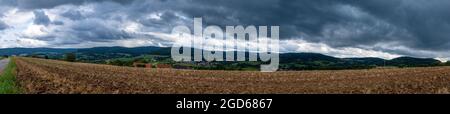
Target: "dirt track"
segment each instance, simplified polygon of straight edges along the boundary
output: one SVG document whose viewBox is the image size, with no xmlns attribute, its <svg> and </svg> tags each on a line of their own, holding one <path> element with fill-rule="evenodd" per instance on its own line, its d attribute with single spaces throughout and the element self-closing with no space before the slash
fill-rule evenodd
<svg viewBox="0 0 450 114">
<path fill-rule="evenodd" d="M 0 72 L 2 72 L 5 67 L 6 67 L 9 62 L 9 59 L 2 59 L 4 60 L 0 60 Z"/>
</svg>

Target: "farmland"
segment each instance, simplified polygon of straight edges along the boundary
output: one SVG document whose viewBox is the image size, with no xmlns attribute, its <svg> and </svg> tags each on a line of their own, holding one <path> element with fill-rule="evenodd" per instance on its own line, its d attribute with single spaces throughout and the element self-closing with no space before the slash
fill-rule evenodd
<svg viewBox="0 0 450 114">
<path fill-rule="evenodd" d="M 114 94 L 118 93 L 131 94 L 137 93 L 152 94 L 205 94 L 209 93 L 226 94 L 230 93 L 245 94 L 268 94 L 273 93 L 277 94 L 318 93 L 366 93 L 364 94 L 391 93 L 449 93 L 450 85 L 450 67 L 399 68 L 387 69 L 347 70 L 298 71 L 283 71 L 267 73 L 252 71 L 189 70 L 165 69 L 151 69 L 80 63 L 75 63 L 52 60 L 16 57 L 15 61 L 17 65 L 16 81 L 25 94 L 79 93 L 84 94 Z"/>
</svg>

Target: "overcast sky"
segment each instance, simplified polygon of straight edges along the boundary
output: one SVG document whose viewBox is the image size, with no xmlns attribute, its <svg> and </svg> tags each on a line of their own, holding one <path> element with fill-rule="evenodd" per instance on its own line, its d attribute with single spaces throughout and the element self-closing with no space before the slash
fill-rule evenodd
<svg viewBox="0 0 450 114">
<path fill-rule="evenodd" d="M 255 25 L 280 26 L 281 52 L 312 52 L 321 53 L 338 57 L 371 57 L 392 58 L 400 56 L 430 57 L 446 60 L 450 57 L 450 0 L 294 0 L 181 0 L 0 0 L 0 48 L 19 47 L 35 47 L 78 48 L 104 46 L 124 46 L 128 47 L 143 46 L 171 46 L 172 39 L 166 37 L 174 26 L 183 25 L 192 26 L 194 17 L 202 17 L 204 25 L 217 25 L 223 27 L 227 25 Z"/>
</svg>

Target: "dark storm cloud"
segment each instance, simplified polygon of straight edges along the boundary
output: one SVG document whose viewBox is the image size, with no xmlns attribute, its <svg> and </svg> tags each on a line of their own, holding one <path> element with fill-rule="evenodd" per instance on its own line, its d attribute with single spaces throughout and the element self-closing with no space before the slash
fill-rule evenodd
<svg viewBox="0 0 450 114">
<path fill-rule="evenodd" d="M 308 41 L 325 43 L 333 47 L 370 47 L 376 44 L 391 43 L 413 49 L 432 51 L 442 51 L 450 49 L 450 6 L 450 1 L 446 0 L 340 0 L 248 0 L 244 1 L 236 0 L 193 0 L 190 4 L 184 5 L 172 5 L 172 9 L 182 12 L 190 17 L 202 17 L 207 24 L 226 25 L 280 25 L 280 31 L 281 39 L 296 38 L 301 38 Z"/>
<path fill-rule="evenodd" d="M 330 0 L 303 0 L 298 1 L 282 0 L 254 0 L 256 1 L 248 0 L 246 1 L 228 0 L 211 1 L 207 0 L 196 0 L 194 5 L 187 7 L 182 7 L 182 11 L 192 17 L 203 17 L 206 23 L 222 25 L 236 25 L 240 24 L 247 25 L 280 25 L 282 30 L 282 38 L 286 38 L 299 35 L 300 31 L 313 35 L 317 35 L 322 29 L 325 24 L 330 23 L 335 23 L 346 20 L 341 16 L 334 12 L 333 6 L 339 3 L 338 1 Z"/>
<path fill-rule="evenodd" d="M 127 4 L 133 2 L 133 0 L 37 0 L 39 1 L 33 0 L 6 0 L 5 3 L 16 6 L 20 8 L 27 9 L 41 9 L 52 8 L 61 5 L 65 5 L 69 4 L 74 5 L 81 5 L 85 3 L 100 2 L 105 2 L 105 1 L 121 3 L 122 4 Z"/>
<path fill-rule="evenodd" d="M 46 16 L 45 12 L 38 10 L 33 12 L 35 17 L 34 22 L 35 24 L 40 25 L 46 25 L 46 26 L 50 24 L 51 22 L 51 21 L 47 15 Z"/>
<path fill-rule="evenodd" d="M 360 45 L 371 45 L 378 42 L 391 40 L 395 37 L 403 37 L 405 32 L 401 28 L 397 28 L 386 22 L 382 22 L 369 14 L 350 14 L 352 10 L 360 10 L 359 6 L 350 5 L 347 1 L 329 0 L 253 0 L 239 1 L 237 0 L 194 0 L 188 3 L 184 3 L 184 1 L 173 1 L 163 2 L 160 6 L 167 6 L 160 9 L 173 10 L 180 12 L 186 15 L 190 18 L 197 17 L 203 17 L 205 25 L 217 25 L 221 26 L 232 25 L 267 25 L 271 26 L 280 25 L 280 35 L 281 39 L 302 38 L 305 40 L 316 42 L 323 42 L 335 47 L 342 47 Z M 337 32 L 347 31 L 346 35 L 341 35 L 336 38 Z M 355 34 L 356 30 L 363 31 Z M 356 16 L 361 15 L 361 17 L 354 17 Z M 358 13 L 365 13 L 363 12 L 355 12 Z"/>
<path fill-rule="evenodd" d="M 354 2 L 353 4 L 360 6 L 364 10 L 398 27 L 403 28 L 409 31 L 414 37 L 408 37 L 402 38 L 402 40 L 412 40 L 415 42 L 409 42 L 404 45 L 418 49 L 435 50 L 448 50 L 450 47 L 450 7 L 447 7 L 450 5 L 450 1 L 446 0 L 399 0 L 395 1 L 389 0 L 370 0 L 363 2 Z"/>
<path fill-rule="evenodd" d="M 35 23 L 64 26 L 51 32 L 49 36 L 60 37 L 68 36 L 75 40 L 71 40 L 70 44 L 76 41 L 109 41 L 119 39 L 136 37 L 132 33 L 126 32 L 120 24 L 131 22 L 140 23 L 144 28 L 140 31 L 168 33 L 175 25 L 186 25 L 191 26 L 193 17 L 202 17 L 205 25 L 217 25 L 221 26 L 234 25 L 249 25 L 280 26 L 280 39 L 302 39 L 310 42 L 323 43 L 335 48 L 346 47 L 352 47 L 370 49 L 398 54 L 426 56 L 403 50 L 389 49 L 390 45 L 400 46 L 414 50 L 443 51 L 450 49 L 450 1 L 446 0 L 41 0 L 37 2 L 30 0 L 1 0 L 1 5 L 14 6 L 24 10 L 52 9 L 58 6 L 67 5 L 76 6 L 55 14 L 70 20 L 69 22 L 57 18 L 52 23 L 44 12 L 34 12 L 36 16 Z M 83 6 L 92 4 L 92 12 L 87 12 L 77 6 Z M 152 19 L 151 15 L 157 17 Z"/>
</svg>

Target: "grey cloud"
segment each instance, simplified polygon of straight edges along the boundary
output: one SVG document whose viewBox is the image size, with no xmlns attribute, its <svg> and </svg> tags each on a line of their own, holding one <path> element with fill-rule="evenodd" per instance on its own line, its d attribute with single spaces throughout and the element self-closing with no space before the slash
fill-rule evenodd
<svg viewBox="0 0 450 114">
<path fill-rule="evenodd" d="M 87 20 L 77 21 L 77 22 L 66 25 L 59 26 L 52 30 L 46 39 L 55 40 L 56 37 L 57 42 L 52 42 L 60 45 L 69 44 L 79 44 L 85 42 L 107 42 L 116 40 L 121 39 L 132 38 L 133 34 L 125 32 L 125 31 L 119 29 L 118 30 L 116 25 L 112 25 L 107 22 L 103 22 L 102 20 L 90 19 L 85 19 Z"/>
<path fill-rule="evenodd" d="M 79 38 L 83 39 L 87 41 L 92 41 L 101 42 L 108 41 L 112 40 L 119 39 L 131 38 L 131 35 L 124 31 L 114 28 L 114 26 L 104 25 L 106 24 L 101 24 L 100 22 L 92 21 L 87 20 L 76 24 L 76 25 L 71 27 L 70 29 L 72 30 L 70 34 L 71 34 Z"/>
<path fill-rule="evenodd" d="M 0 2 L 0 6 L 4 7 L 5 6 L 14 6 L 18 3 L 17 2 L 16 0 L 1 0 Z"/>
<path fill-rule="evenodd" d="M 35 11 L 33 12 L 35 17 L 34 22 L 35 24 L 40 25 L 46 25 L 46 26 L 50 24 L 51 22 L 51 21 L 47 15 L 46 15 L 44 11 L 36 10 L 38 11 Z"/>
<path fill-rule="evenodd" d="M 2 21 L 0 21 L 0 30 L 3 30 L 9 28 L 9 25 L 8 25 Z"/>
<path fill-rule="evenodd" d="M 74 10 L 71 10 L 67 11 L 61 14 L 61 16 L 68 18 L 72 20 L 79 20 L 84 18 L 84 17 L 81 13 L 81 12 Z"/>
<path fill-rule="evenodd" d="M 53 21 L 52 24 L 57 25 L 64 25 L 64 22 L 62 21 Z"/>
</svg>

